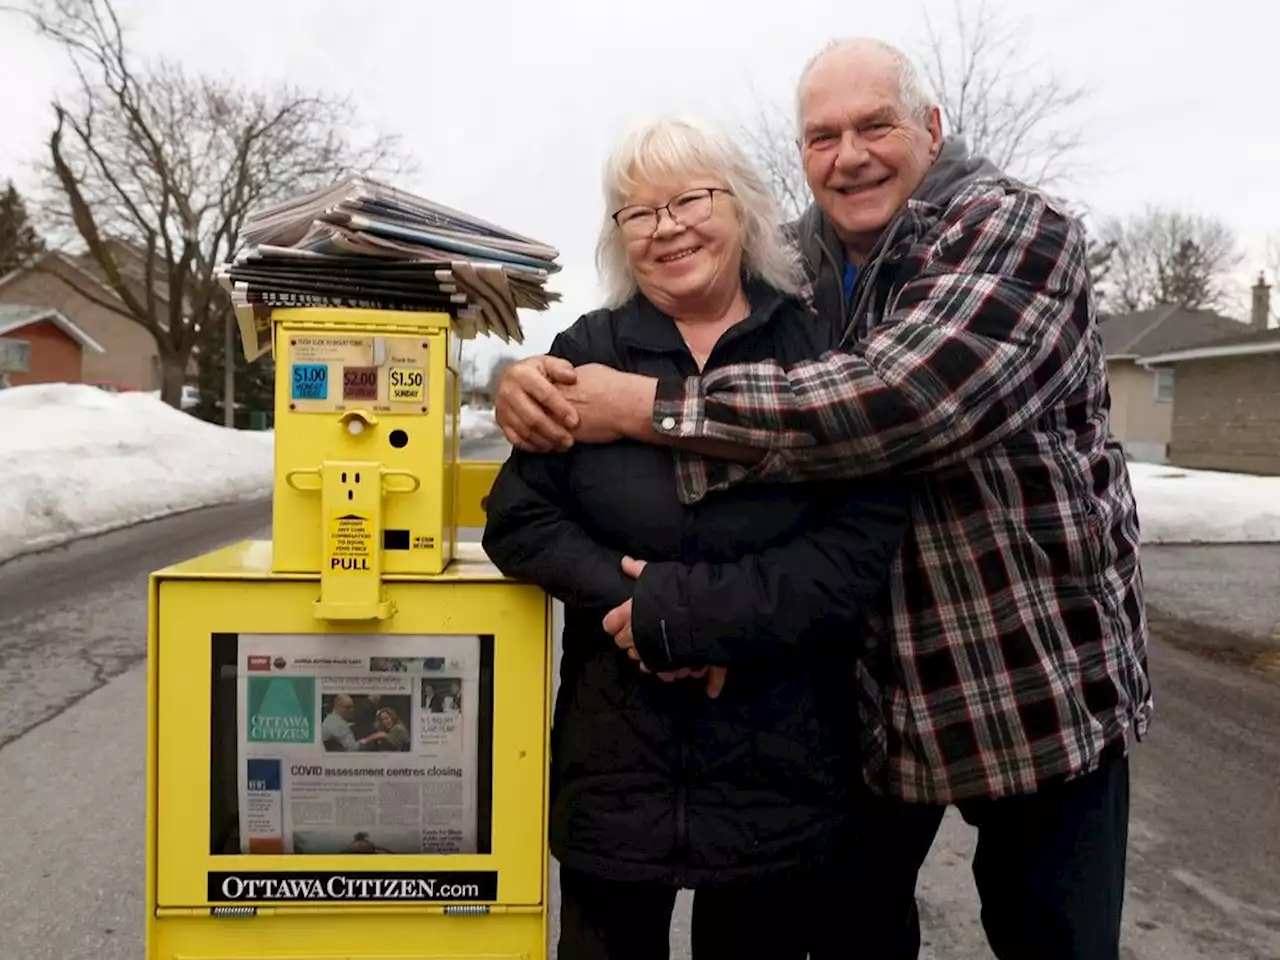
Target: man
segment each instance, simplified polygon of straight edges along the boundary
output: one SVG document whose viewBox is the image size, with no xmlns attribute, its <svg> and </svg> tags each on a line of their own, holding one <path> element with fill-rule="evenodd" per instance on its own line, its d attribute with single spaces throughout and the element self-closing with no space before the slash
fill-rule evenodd
<svg viewBox="0 0 1280 960">
<path fill-rule="evenodd" d="M 913 521 L 859 668 L 867 797 L 857 816 L 860 845 L 845 906 L 855 952 L 878 960 L 918 955 L 915 879 L 948 804 L 979 830 L 974 869 L 988 941 L 999 958 L 1117 958 L 1127 836 L 1129 748 L 1147 732 L 1151 711 L 1136 510 L 1122 452 L 1109 433 L 1108 388 L 1081 228 L 1052 202 L 941 136 L 940 117 L 904 56 L 882 44 L 863 40 L 836 43 L 810 62 L 799 84 L 800 149 L 815 204 L 792 228 L 810 276 L 815 309 L 840 312 L 849 325 L 842 351 L 787 369 L 768 363 L 723 368 L 705 377 L 667 383 L 535 357 L 511 367 L 498 389 L 497 416 L 509 440 L 531 451 L 624 437 L 672 445 L 683 500 L 692 504 L 734 483 L 897 474 L 913 483 Z M 651 670 L 688 669 L 689 663 L 646 663 Z"/>
<path fill-rule="evenodd" d="M 341 751 L 349 752 L 370 749 L 372 744 L 387 739 L 387 733 L 377 730 L 358 740 L 353 731 L 357 712 L 357 707 L 353 698 L 346 694 L 339 694 L 334 698 L 330 712 L 321 723 L 321 735 L 325 750 L 330 752 Z"/>
</svg>

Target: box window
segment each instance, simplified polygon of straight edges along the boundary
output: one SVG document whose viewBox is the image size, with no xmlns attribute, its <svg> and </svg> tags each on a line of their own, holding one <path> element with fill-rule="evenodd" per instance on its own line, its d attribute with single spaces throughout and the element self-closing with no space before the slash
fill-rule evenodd
<svg viewBox="0 0 1280 960">
<path fill-rule="evenodd" d="M 493 636 L 378 635 L 214 634 L 212 638 L 210 853 L 214 855 L 260 854 L 492 854 L 493 732 Z"/>
</svg>

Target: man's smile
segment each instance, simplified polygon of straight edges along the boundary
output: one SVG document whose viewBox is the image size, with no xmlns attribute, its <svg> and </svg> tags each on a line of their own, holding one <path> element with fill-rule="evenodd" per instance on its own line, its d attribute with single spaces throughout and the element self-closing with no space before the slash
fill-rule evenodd
<svg viewBox="0 0 1280 960">
<path fill-rule="evenodd" d="M 847 184 L 833 185 L 831 189 L 845 196 L 851 196 L 861 194 L 877 188 L 888 182 L 892 175 L 886 175 L 883 177 L 866 183 L 858 184 Z"/>
</svg>

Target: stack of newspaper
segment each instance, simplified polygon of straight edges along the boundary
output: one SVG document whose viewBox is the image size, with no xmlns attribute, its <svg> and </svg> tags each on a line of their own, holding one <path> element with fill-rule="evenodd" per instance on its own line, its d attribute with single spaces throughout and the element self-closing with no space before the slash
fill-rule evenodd
<svg viewBox="0 0 1280 960">
<path fill-rule="evenodd" d="M 333 185 L 252 213 L 240 235 L 240 255 L 220 268 L 219 281 L 229 290 L 243 333 L 246 353 L 251 359 L 269 348 L 269 312 L 276 307 L 323 306 L 446 312 L 458 320 L 464 337 L 492 333 L 506 342 L 524 342 L 516 309 L 545 310 L 560 294 L 544 289 L 548 277 L 560 269 L 557 249 L 473 216 L 367 178 L 353 175 Z"/>
</svg>

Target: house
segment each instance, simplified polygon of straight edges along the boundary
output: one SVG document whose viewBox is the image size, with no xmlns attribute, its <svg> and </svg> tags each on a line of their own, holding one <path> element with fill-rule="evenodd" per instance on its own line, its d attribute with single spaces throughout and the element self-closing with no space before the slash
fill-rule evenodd
<svg viewBox="0 0 1280 960">
<path fill-rule="evenodd" d="M 1108 315 L 1100 318 L 1100 328 L 1106 356 L 1111 396 L 1111 430 L 1132 460 L 1159 463 L 1165 462 L 1173 424 L 1174 372 L 1171 368 L 1149 369 L 1140 362 L 1148 355 L 1190 348 L 1224 337 L 1240 334 L 1249 328 L 1241 322 L 1207 310 L 1189 310 L 1170 305 L 1163 305 L 1155 308 L 1126 314 Z"/>
<path fill-rule="evenodd" d="M 90 350 L 84 354 L 80 380 L 89 383 L 109 383 L 128 389 L 147 391 L 158 389 L 160 385 L 160 364 L 158 347 L 152 335 L 127 315 L 118 295 L 88 264 L 87 259 L 59 251 L 50 251 L 36 256 L 0 279 L 0 304 L 42 307 L 55 311 L 101 346 L 101 351 Z M 163 296 L 163 288 L 157 288 L 157 296 Z"/>
<path fill-rule="evenodd" d="M 39 306 L 0 304 L 0 338 L 23 341 L 29 344 L 30 355 L 27 371 L 0 373 L 0 382 L 8 386 L 61 382 L 75 383 L 82 382 L 86 351 L 92 357 L 105 353 L 104 348 L 78 326 L 57 310 Z"/>
<path fill-rule="evenodd" d="M 1155 375 L 1168 374 L 1173 385 L 1173 413 L 1168 462 L 1188 468 L 1280 475 L 1280 328 L 1270 327 L 1270 288 L 1261 276 L 1254 287 L 1251 330 L 1195 346 L 1152 352 L 1141 363 Z"/>
</svg>

